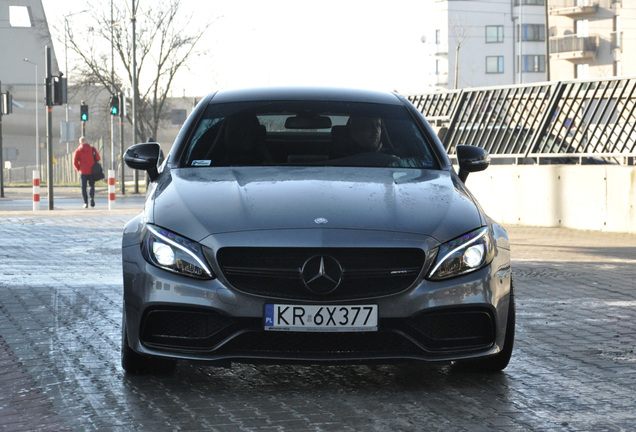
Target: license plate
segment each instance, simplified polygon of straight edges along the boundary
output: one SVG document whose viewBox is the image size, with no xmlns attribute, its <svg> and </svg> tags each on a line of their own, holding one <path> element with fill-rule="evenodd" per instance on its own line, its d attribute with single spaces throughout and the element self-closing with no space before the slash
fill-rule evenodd
<svg viewBox="0 0 636 432">
<path fill-rule="evenodd" d="M 277 331 L 324 332 L 341 332 L 376 331 L 378 320 L 377 305 L 326 305 L 320 306 L 312 305 L 265 304 L 264 329 Z"/>
</svg>

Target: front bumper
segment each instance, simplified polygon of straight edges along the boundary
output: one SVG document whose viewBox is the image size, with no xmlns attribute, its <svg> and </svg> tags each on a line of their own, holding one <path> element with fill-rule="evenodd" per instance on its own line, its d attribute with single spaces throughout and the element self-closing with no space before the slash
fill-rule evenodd
<svg viewBox="0 0 636 432">
<path fill-rule="evenodd" d="M 231 286 L 218 267 L 213 269 L 219 277 L 209 281 L 198 281 L 159 269 L 147 263 L 141 256 L 138 245 L 133 244 L 123 248 L 125 325 L 130 348 L 141 354 L 182 359 L 216 361 L 222 360 L 256 362 L 265 361 L 284 362 L 349 361 L 358 362 L 403 360 L 446 361 L 488 356 L 498 353 L 503 346 L 506 327 L 511 279 L 508 250 L 499 248 L 491 265 L 472 273 L 445 281 L 431 282 L 423 278 L 428 262 L 411 287 L 394 294 L 343 301 L 293 300 L 245 293 Z M 264 330 L 264 308 L 267 303 L 300 304 L 378 304 L 379 319 L 377 332 L 273 332 Z"/>
</svg>

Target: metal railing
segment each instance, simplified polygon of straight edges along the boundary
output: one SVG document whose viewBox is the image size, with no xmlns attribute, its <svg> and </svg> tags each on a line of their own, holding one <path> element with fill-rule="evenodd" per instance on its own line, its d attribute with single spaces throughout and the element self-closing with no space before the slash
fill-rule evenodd
<svg viewBox="0 0 636 432">
<path fill-rule="evenodd" d="M 73 153 L 58 155 L 52 165 L 53 184 L 59 185 L 80 184 L 80 179 L 79 173 L 75 170 L 73 163 Z M 25 166 L 6 168 L 3 170 L 4 178 L 4 183 L 8 185 L 27 185 L 32 183 L 33 171 L 37 170 L 34 164 L 29 166 Z M 106 173 L 111 166 L 111 157 L 110 152 L 104 150 L 104 144 L 101 139 L 95 145 L 101 156 L 101 163 Z M 47 163 L 42 163 L 40 167 L 40 178 L 42 184 L 46 184 L 48 178 L 47 167 Z M 121 167 L 121 162 L 116 160 L 116 171 L 115 175 L 116 183 L 120 183 L 120 177 L 119 170 Z M 133 170 L 129 169 L 125 171 L 125 181 L 133 180 L 134 176 Z"/>
<path fill-rule="evenodd" d="M 408 96 L 412 104 L 433 124 L 439 128 L 442 141 L 448 153 L 453 155 L 455 146 L 461 144 L 475 145 L 486 149 L 494 159 L 512 159 L 516 162 L 534 162 L 541 159 L 554 163 L 593 162 L 608 161 L 633 165 L 636 154 L 636 77 L 627 77 L 601 80 L 551 82 L 509 86 L 445 91 L 428 94 Z"/>
</svg>

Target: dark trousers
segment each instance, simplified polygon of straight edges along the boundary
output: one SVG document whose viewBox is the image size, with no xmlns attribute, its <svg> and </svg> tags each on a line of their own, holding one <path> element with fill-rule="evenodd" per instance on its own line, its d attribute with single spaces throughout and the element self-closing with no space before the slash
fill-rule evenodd
<svg viewBox="0 0 636 432">
<path fill-rule="evenodd" d="M 91 199 L 94 199 L 95 191 L 95 182 L 92 175 L 84 175 L 80 175 L 81 183 L 81 191 L 83 200 L 87 205 L 88 201 L 89 193 Z M 87 185 L 90 189 L 87 194 Z"/>
</svg>

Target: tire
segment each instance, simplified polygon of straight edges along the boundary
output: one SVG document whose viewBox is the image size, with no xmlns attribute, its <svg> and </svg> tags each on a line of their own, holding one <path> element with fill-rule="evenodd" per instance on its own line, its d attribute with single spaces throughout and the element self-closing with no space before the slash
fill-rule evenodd
<svg viewBox="0 0 636 432">
<path fill-rule="evenodd" d="M 458 361 L 453 364 L 453 370 L 472 372 L 489 372 L 487 373 L 499 372 L 506 368 L 511 358 L 514 344 L 515 333 L 516 311 L 514 288 L 511 280 L 508 316 L 507 321 L 506 332 L 503 349 L 498 353 L 492 356 L 484 358 Z"/>
<path fill-rule="evenodd" d="M 124 315 L 122 325 L 122 337 L 121 360 L 122 367 L 126 373 L 133 374 L 140 374 L 146 372 L 162 374 L 168 374 L 173 372 L 176 366 L 176 361 L 172 359 L 157 358 L 149 356 L 140 355 L 130 348 L 127 337 L 125 312 Z"/>
</svg>

